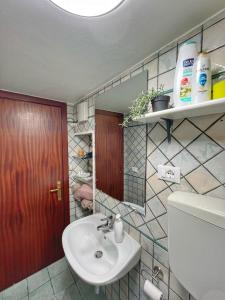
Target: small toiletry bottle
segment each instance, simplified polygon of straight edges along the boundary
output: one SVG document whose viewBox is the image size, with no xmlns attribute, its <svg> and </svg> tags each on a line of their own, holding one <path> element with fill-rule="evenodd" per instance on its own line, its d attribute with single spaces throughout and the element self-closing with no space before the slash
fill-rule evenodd
<svg viewBox="0 0 225 300">
<path fill-rule="evenodd" d="M 180 48 L 177 62 L 175 75 L 174 82 L 174 106 L 177 107 L 189 105 L 193 104 L 192 97 L 193 70 L 193 66 L 197 58 L 197 50 L 196 43 L 191 41 L 183 44 Z"/>
<path fill-rule="evenodd" d="M 124 237 L 124 233 L 123 222 L 121 219 L 121 215 L 119 214 L 117 214 L 115 219 L 114 226 L 114 235 L 116 243 L 122 243 Z"/>
<path fill-rule="evenodd" d="M 201 53 L 200 53 L 194 65 L 194 76 L 192 94 L 193 103 L 195 104 L 207 101 L 211 99 L 211 67 L 210 58 L 208 54 L 203 52 Z"/>
</svg>

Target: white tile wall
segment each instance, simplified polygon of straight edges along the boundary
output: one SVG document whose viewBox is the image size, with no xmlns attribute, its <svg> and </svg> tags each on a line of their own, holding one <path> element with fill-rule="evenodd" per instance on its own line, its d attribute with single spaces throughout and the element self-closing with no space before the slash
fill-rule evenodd
<svg viewBox="0 0 225 300">
<path fill-rule="evenodd" d="M 120 299 L 135 299 L 142 300 L 147 299 L 143 293 L 143 278 L 139 271 L 144 268 L 151 272 L 153 264 L 159 264 L 165 272 L 165 279 L 158 284 L 164 292 L 165 299 L 174 300 L 195 300 L 182 286 L 171 271 L 169 267 L 167 247 L 167 198 L 170 193 L 177 190 L 201 193 L 225 198 L 225 178 L 224 174 L 225 164 L 225 123 L 223 115 L 218 114 L 204 117 L 175 121 L 173 126 L 172 145 L 167 145 L 165 125 L 161 123 L 149 125 L 147 139 L 147 175 L 146 194 L 147 200 L 145 217 L 137 216 L 135 212 L 127 211 L 120 202 L 98 191 L 96 195 L 96 210 L 108 215 L 115 213 L 122 212 L 126 230 L 136 239 L 140 241 L 143 247 L 140 265 L 135 268 L 139 275 L 134 281 L 132 272 L 118 283 L 106 287 L 106 294 L 109 300 Z M 173 86 L 175 61 L 179 47 L 185 40 L 193 40 L 197 42 L 198 49 L 210 50 L 210 54 L 214 71 L 216 64 L 221 66 L 213 73 L 223 70 L 225 55 L 225 12 L 206 22 L 203 33 L 201 25 L 177 41 L 177 48 L 173 48 L 176 43 L 161 50 L 158 56 L 145 64 L 143 69 L 148 70 L 148 88 L 157 87 L 164 83 L 164 89 L 171 93 Z M 181 167 L 181 184 L 166 183 L 157 179 L 156 170 L 158 164 L 170 164 Z M 115 79 L 116 84 L 120 83 Z M 129 73 L 125 78 L 129 78 Z"/>
</svg>

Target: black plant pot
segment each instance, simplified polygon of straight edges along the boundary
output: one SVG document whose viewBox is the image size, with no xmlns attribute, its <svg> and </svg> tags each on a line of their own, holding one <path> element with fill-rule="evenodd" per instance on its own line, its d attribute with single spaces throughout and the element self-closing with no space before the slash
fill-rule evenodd
<svg viewBox="0 0 225 300">
<path fill-rule="evenodd" d="M 161 96 L 157 96 L 157 97 L 151 100 L 151 101 L 153 112 L 164 110 L 169 108 L 170 96 L 162 95 Z"/>
</svg>

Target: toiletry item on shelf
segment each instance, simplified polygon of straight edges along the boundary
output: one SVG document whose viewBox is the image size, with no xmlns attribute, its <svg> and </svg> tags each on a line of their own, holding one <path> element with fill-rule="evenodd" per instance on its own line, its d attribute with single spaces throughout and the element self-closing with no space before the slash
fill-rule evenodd
<svg viewBox="0 0 225 300">
<path fill-rule="evenodd" d="M 174 105 L 175 107 L 184 106 L 192 104 L 192 90 L 193 70 L 193 66 L 197 58 L 197 52 L 196 43 L 194 42 L 187 42 L 181 46 L 179 53 L 178 58 L 175 75 L 174 84 Z"/>
<path fill-rule="evenodd" d="M 92 158 L 92 152 L 87 152 L 85 156 L 83 157 L 88 158 Z"/>
<path fill-rule="evenodd" d="M 153 300 L 161 300 L 163 299 L 163 295 L 162 291 L 157 288 L 153 283 L 148 280 L 146 280 L 144 284 L 144 293 L 148 296 Z"/>
<path fill-rule="evenodd" d="M 83 149 L 79 148 L 77 149 L 75 149 L 75 157 L 82 158 L 84 157 L 86 153 L 85 152 Z"/>
<path fill-rule="evenodd" d="M 121 218 L 121 215 L 119 214 L 117 214 L 115 218 L 114 226 L 113 227 L 114 231 L 114 235 L 116 243 L 122 243 L 124 237 L 124 233 L 123 222 Z"/>
<path fill-rule="evenodd" d="M 74 196 L 77 199 L 86 199 L 92 201 L 93 201 L 93 191 L 92 187 L 89 186 L 91 185 L 85 184 L 84 184 L 79 187 L 81 188 L 79 188 L 75 191 Z"/>
<path fill-rule="evenodd" d="M 81 171 L 77 173 L 76 174 L 77 177 L 86 178 L 91 176 L 91 174 L 92 173 L 88 172 Z"/>
<path fill-rule="evenodd" d="M 81 201 L 81 205 L 83 209 L 93 210 L 93 201 L 86 199 L 82 199 Z"/>
<path fill-rule="evenodd" d="M 224 74 L 220 76 L 219 77 L 215 83 L 214 82 L 213 89 L 213 99 L 216 99 L 225 98 L 225 74 Z"/>
<path fill-rule="evenodd" d="M 193 72 L 193 81 L 192 96 L 193 104 L 199 103 L 207 101 L 211 99 L 211 64 L 209 54 L 203 52 L 199 54 L 197 59 L 194 65 Z"/>
</svg>

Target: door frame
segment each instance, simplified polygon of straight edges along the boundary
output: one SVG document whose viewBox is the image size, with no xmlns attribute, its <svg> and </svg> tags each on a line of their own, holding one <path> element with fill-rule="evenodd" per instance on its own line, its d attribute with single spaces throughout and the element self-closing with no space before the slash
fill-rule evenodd
<svg viewBox="0 0 225 300">
<path fill-rule="evenodd" d="M 61 108 L 61 119 L 62 141 L 62 173 L 63 185 L 63 189 L 62 193 L 63 193 L 64 215 L 64 223 L 66 227 L 69 223 L 70 218 L 69 213 L 70 210 L 69 205 L 69 184 L 68 161 L 68 142 L 67 119 L 67 105 L 66 103 L 48 99 L 32 96 L 16 93 L 8 91 L 0 90 L 0 100 L 5 99 L 21 101 L 40 104 L 44 105 L 57 107 Z"/>
</svg>

